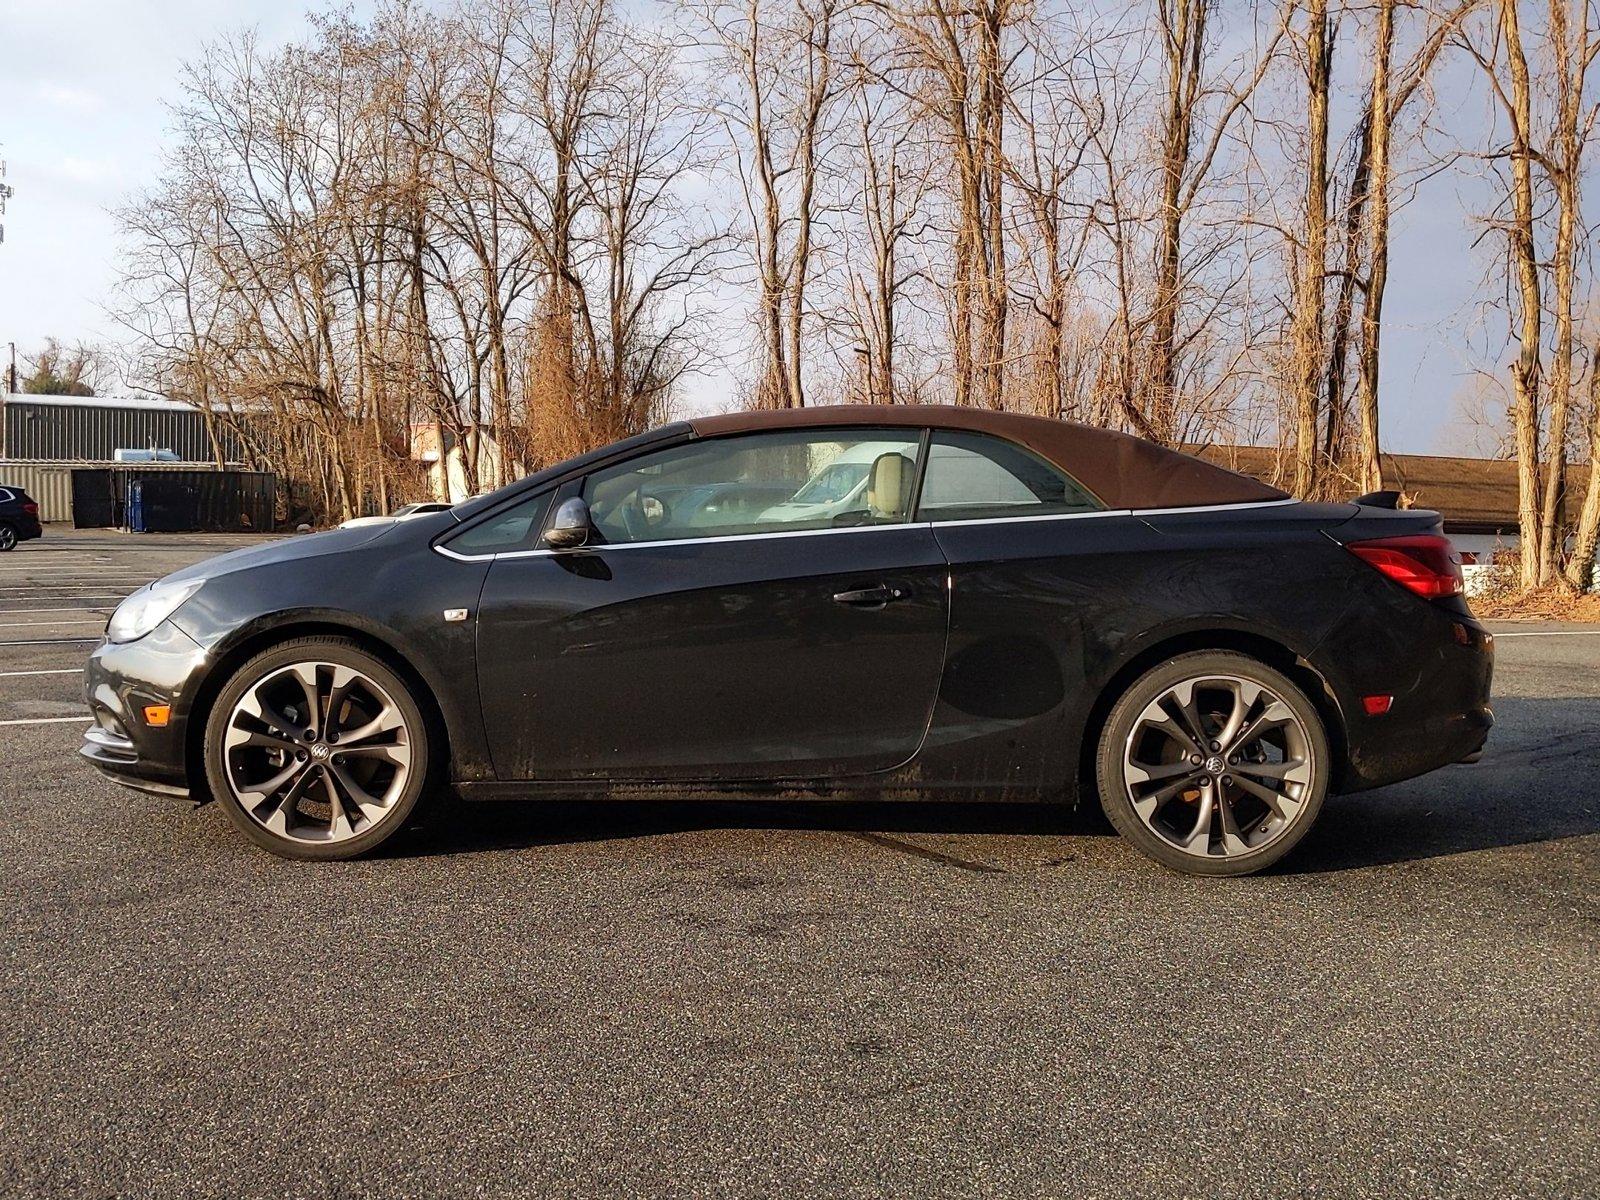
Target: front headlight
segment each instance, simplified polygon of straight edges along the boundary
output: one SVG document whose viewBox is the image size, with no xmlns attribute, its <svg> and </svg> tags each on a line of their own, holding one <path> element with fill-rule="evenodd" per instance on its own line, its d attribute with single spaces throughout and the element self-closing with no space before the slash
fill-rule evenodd
<svg viewBox="0 0 1600 1200">
<path fill-rule="evenodd" d="M 171 582 L 157 581 L 126 597 L 118 606 L 108 622 L 106 633 L 110 641 L 120 643 L 130 642 L 143 637 L 174 612 L 203 585 L 203 578 Z"/>
</svg>

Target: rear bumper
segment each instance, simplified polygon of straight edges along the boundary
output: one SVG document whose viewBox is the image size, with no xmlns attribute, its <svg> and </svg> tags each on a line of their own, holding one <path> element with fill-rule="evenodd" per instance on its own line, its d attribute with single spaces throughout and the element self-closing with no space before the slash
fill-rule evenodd
<svg viewBox="0 0 1600 1200">
<path fill-rule="evenodd" d="M 1410 630 L 1366 631 L 1379 645 L 1346 651 L 1340 673 L 1339 702 L 1345 714 L 1346 765 L 1337 790 L 1351 792 L 1398 782 L 1451 764 L 1476 761 L 1484 749 L 1495 719 L 1489 702 L 1493 665 L 1493 635 L 1469 615 L 1432 607 Z M 1369 717 L 1361 706 L 1363 696 L 1393 696 L 1388 712 Z M 1403 643 L 1410 634 L 1408 646 L 1386 645 L 1389 636 Z"/>
<path fill-rule="evenodd" d="M 209 659 L 205 651 L 169 622 L 165 622 L 137 642 L 119 644 L 104 642 L 92 652 L 85 669 L 85 693 L 94 723 L 85 733 L 78 753 L 108 778 L 127 787 L 163 796 L 186 797 L 191 793 L 186 757 L 187 734 L 192 701 Z M 153 727 L 143 719 L 145 706 L 166 705 L 171 713 L 165 726 Z"/>
</svg>

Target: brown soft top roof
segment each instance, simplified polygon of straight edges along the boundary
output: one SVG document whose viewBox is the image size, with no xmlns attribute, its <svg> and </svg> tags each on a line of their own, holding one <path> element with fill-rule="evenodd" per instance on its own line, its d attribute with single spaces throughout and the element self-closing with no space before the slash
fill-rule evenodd
<svg viewBox="0 0 1600 1200">
<path fill-rule="evenodd" d="M 1133 436 L 1071 422 L 975 408 L 937 405 L 850 405 L 728 413 L 689 421 L 697 437 L 711 437 L 768 430 L 838 426 L 927 427 L 987 433 L 1020 444 L 1065 471 L 1112 509 L 1142 509 L 1281 500 L 1288 494 L 1263 482 Z"/>
</svg>

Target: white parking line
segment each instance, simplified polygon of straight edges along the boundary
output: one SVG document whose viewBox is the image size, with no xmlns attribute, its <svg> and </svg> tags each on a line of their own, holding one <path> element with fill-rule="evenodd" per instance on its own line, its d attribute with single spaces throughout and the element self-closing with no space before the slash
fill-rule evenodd
<svg viewBox="0 0 1600 1200">
<path fill-rule="evenodd" d="M 90 718 L 90 714 L 85 712 L 78 715 L 63 717 L 12 719 L 0 720 L 0 726 L 13 726 L 47 724 L 64 723 L 82 723 Z"/>
<path fill-rule="evenodd" d="M 0 628 L 41 627 L 98 627 L 103 625 L 104 621 L 82 621 L 49 620 L 45 621 L 21 622 L 6 622 L 0 623 Z"/>
<path fill-rule="evenodd" d="M 47 578 L 25 579 L 0 577 L 0 588 L 15 590 L 26 587 L 36 587 L 55 586 L 65 588 L 76 588 L 102 586 L 111 581 L 105 578 L 98 577 L 90 579 L 51 579 Z M 149 580 L 150 576 L 122 573 L 121 578 Z"/>
<path fill-rule="evenodd" d="M 1600 630 L 1579 630 L 1575 631 L 1526 631 L 1496 632 L 1494 635 L 1496 639 L 1524 637 L 1560 637 L 1583 636 L 1600 636 Z"/>
<path fill-rule="evenodd" d="M 63 574 L 101 574 L 105 571 L 142 571 L 156 563 L 59 563 L 59 565 L 43 566 L 10 566 L 0 565 L 0 574 Z"/>
<path fill-rule="evenodd" d="M 82 674 L 82 668 L 66 668 L 64 669 L 44 669 L 0 672 L 0 678 L 65 674 Z"/>
<path fill-rule="evenodd" d="M 49 566 L 0 566 L 0 574 L 100 574 L 104 571 L 140 571 L 151 563 L 54 563 Z"/>
<path fill-rule="evenodd" d="M 91 614 L 110 607 L 109 605 L 90 605 L 86 606 L 76 606 L 45 608 L 38 607 L 32 608 L 6 609 L 0 609 L 0 615 L 13 615 L 58 612 L 71 612 Z"/>
<path fill-rule="evenodd" d="M 25 587 L 30 585 L 41 588 L 47 584 L 74 584 L 80 588 L 89 584 L 103 584 L 114 579 L 155 579 L 154 574 L 140 574 L 133 571 L 109 571 L 105 574 L 91 574 L 86 571 L 64 571 L 60 574 L 33 573 L 27 574 L 0 574 L 0 586 L 11 587 Z"/>
<path fill-rule="evenodd" d="M 94 643 L 101 639 L 97 636 L 73 637 L 5 640 L 0 640 L 0 647 L 15 646 L 63 645 L 77 645 Z"/>
</svg>

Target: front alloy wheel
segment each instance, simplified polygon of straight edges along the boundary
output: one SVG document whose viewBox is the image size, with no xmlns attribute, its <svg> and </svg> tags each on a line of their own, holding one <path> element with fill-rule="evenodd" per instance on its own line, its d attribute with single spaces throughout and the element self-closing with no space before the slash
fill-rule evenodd
<svg viewBox="0 0 1600 1200">
<path fill-rule="evenodd" d="M 242 667 L 220 694 L 207 727 L 207 767 L 210 786 L 236 824 L 260 845 L 286 857 L 326 859 L 351 857 L 372 849 L 405 824 L 424 788 L 428 769 L 427 736 L 422 716 L 405 683 L 388 666 L 342 638 L 301 639 L 257 656 Z"/>
<path fill-rule="evenodd" d="M 1285 855 L 1315 821 L 1326 791 L 1328 753 L 1325 733 L 1315 707 L 1291 680 L 1258 661 L 1228 651 L 1183 655 L 1138 679 L 1112 710 L 1101 743 L 1099 769 L 1102 804 L 1117 830 L 1155 859 L 1182 872 L 1212 875 L 1240 875 L 1259 870 Z"/>
</svg>

